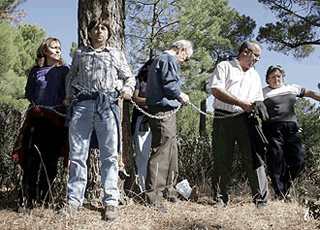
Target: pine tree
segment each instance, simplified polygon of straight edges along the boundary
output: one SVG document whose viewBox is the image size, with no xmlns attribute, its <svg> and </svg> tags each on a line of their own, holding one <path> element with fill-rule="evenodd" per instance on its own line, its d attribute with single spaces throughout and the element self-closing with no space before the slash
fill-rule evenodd
<svg viewBox="0 0 320 230">
<path fill-rule="evenodd" d="M 268 23 L 259 29 L 259 34 L 257 38 L 259 41 L 267 43 L 270 50 L 283 53 L 287 55 L 292 54 L 297 59 L 306 58 L 315 50 L 315 46 L 320 45 L 319 32 L 320 25 L 319 21 L 320 9 L 320 4 L 319 0 L 303 0 L 299 1 L 291 0 L 259 0 L 259 2 L 267 6 L 275 15 L 278 19 L 278 21 L 274 23 Z"/>
</svg>

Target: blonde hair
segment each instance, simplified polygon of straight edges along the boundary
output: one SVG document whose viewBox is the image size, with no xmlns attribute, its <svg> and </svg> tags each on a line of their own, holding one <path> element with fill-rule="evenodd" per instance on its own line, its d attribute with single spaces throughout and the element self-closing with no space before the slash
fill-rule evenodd
<svg viewBox="0 0 320 230">
<path fill-rule="evenodd" d="M 37 55 L 36 62 L 37 66 L 42 67 L 46 64 L 47 60 L 46 59 L 46 53 L 47 49 L 53 41 L 54 42 L 59 42 L 60 46 L 61 44 L 61 43 L 58 39 L 54 38 L 47 38 L 39 47 L 37 51 Z M 62 59 L 60 59 L 60 60 L 56 62 L 55 66 L 60 66 L 64 64 L 64 60 Z"/>
</svg>

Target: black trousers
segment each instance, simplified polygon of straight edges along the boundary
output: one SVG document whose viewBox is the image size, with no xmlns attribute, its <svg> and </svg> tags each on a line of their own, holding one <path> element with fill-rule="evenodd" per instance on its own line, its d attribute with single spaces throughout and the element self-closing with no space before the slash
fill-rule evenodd
<svg viewBox="0 0 320 230">
<path fill-rule="evenodd" d="M 252 153 L 252 148 L 247 127 L 244 116 L 248 116 L 248 114 L 243 114 L 233 117 L 229 117 L 221 119 L 215 118 L 213 122 L 213 146 L 214 166 L 212 180 L 214 195 L 216 199 L 221 198 L 226 204 L 228 201 L 227 186 L 231 179 L 232 161 L 234 157 L 234 150 L 235 140 L 239 144 L 243 167 L 244 168 L 249 179 L 251 189 L 254 202 L 267 202 L 268 196 L 268 184 L 265 171 L 263 164 L 259 167 L 254 167 L 254 156 L 258 156 Z"/>
<path fill-rule="evenodd" d="M 51 184 L 56 176 L 57 172 L 57 164 L 61 149 L 65 144 L 67 133 L 67 128 L 62 125 L 56 125 L 51 119 L 44 117 L 32 117 L 28 126 L 24 137 L 23 144 L 25 150 L 23 160 L 22 195 L 26 197 L 28 205 L 32 205 L 32 201 L 36 199 L 38 193 L 43 202 L 46 196 L 46 201 L 48 201 L 49 195 L 47 194 L 49 187 L 49 183 Z M 39 177 L 39 171 L 41 163 L 40 152 L 44 165 L 42 165 L 40 175 Z M 45 173 L 44 166 L 47 171 Z M 37 146 L 38 150 L 34 147 Z"/>
<path fill-rule="evenodd" d="M 178 153 L 176 135 L 176 115 L 174 115 L 169 118 L 164 120 L 153 119 L 149 119 L 149 123 L 152 133 L 152 139 L 151 152 L 148 163 L 146 181 L 146 195 L 149 203 L 161 202 L 165 198 L 169 199 L 177 197 L 177 192 L 174 186 L 176 184 L 178 175 Z M 148 111 L 152 114 L 159 116 L 164 116 L 170 114 L 172 110 L 168 110 L 159 108 L 149 107 Z"/>
<path fill-rule="evenodd" d="M 303 168 L 304 164 L 304 152 L 301 144 L 301 140 L 299 132 L 299 126 L 297 122 L 264 122 L 263 125 L 263 131 L 267 139 L 268 139 L 269 145 L 267 148 L 267 163 L 269 172 L 276 195 L 280 197 L 284 197 L 287 194 L 288 190 Z"/>
</svg>

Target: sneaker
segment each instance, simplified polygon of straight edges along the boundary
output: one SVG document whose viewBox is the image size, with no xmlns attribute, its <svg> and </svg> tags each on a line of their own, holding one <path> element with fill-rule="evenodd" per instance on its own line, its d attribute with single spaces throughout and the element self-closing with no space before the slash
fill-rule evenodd
<svg viewBox="0 0 320 230">
<path fill-rule="evenodd" d="M 221 208 L 226 207 L 226 205 L 222 199 L 218 198 L 218 201 L 212 206 L 215 208 Z"/>
<path fill-rule="evenodd" d="M 267 203 L 265 202 L 258 202 L 257 204 L 257 208 L 261 210 L 267 210 Z"/>
<path fill-rule="evenodd" d="M 154 204 L 153 203 L 153 207 L 157 210 L 164 213 L 168 213 L 168 209 L 164 207 L 162 203 L 158 202 Z"/>
<path fill-rule="evenodd" d="M 106 206 L 105 209 L 105 211 L 104 215 L 103 220 L 108 221 L 114 221 L 118 216 L 117 207 L 115 206 Z"/>
</svg>

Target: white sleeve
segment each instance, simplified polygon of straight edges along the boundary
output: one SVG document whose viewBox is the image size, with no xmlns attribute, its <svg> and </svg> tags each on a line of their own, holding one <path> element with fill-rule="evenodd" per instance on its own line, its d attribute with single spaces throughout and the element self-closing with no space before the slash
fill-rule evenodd
<svg viewBox="0 0 320 230">
<path fill-rule="evenodd" d="M 210 79 L 208 86 L 208 89 L 215 88 L 213 87 L 225 88 L 226 78 L 226 67 L 223 61 L 216 66 L 216 67 L 213 73 L 211 74 Z"/>
</svg>

